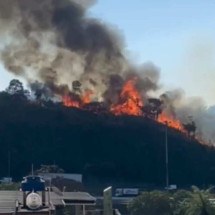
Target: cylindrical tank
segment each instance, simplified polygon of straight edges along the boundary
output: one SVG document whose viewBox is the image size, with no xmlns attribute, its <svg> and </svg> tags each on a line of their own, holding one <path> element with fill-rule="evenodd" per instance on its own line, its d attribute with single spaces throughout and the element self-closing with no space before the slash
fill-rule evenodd
<svg viewBox="0 0 215 215">
<path fill-rule="evenodd" d="M 42 200 L 39 194 L 34 192 L 33 192 L 29 194 L 28 193 L 26 200 L 26 204 L 28 208 L 34 210 L 39 209 L 42 205 Z"/>
</svg>

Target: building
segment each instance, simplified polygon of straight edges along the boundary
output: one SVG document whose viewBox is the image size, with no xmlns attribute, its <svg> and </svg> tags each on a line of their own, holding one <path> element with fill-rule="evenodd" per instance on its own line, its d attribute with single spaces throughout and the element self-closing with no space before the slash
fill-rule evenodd
<svg viewBox="0 0 215 215">
<path fill-rule="evenodd" d="M 0 215 L 8 215 L 13 214 L 30 215 L 34 214 L 41 215 L 50 215 L 55 214 L 56 210 L 63 207 L 68 206 L 74 206 L 76 215 L 85 214 L 85 210 L 87 206 L 95 205 L 96 201 L 94 197 L 89 194 L 85 192 L 63 192 L 63 193 L 58 190 L 57 192 L 51 190 L 56 190 L 45 186 L 45 181 L 39 176 L 29 176 L 25 177 L 21 184 L 21 189 L 12 191 L 0 191 Z"/>
</svg>

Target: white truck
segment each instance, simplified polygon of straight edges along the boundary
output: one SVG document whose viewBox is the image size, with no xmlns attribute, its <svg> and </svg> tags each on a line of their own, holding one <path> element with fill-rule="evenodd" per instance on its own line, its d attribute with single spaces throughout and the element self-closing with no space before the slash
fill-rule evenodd
<svg viewBox="0 0 215 215">
<path fill-rule="evenodd" d="M 171 185 L 170 185 L 167 187 L 164 188 L 167 190 L 177 190 L 177 185 L 173 184 Z"/>
<path fill-rule="evenodd" d="M 11 184 L 12 182 L 12 178 L 10 177 L 3 177 L 2 179 L 1 177 L 0 183 L 5 184 Z"/>
<path fill-rule="evenodd" d="M 135 196 L 139 195 L 139 189 L 137 188 L 117 188 L 115 191 L 115 196 L 118 197 L 124 197 L 128 196 L 127 197 L 131 196 Z"/>
</svg>

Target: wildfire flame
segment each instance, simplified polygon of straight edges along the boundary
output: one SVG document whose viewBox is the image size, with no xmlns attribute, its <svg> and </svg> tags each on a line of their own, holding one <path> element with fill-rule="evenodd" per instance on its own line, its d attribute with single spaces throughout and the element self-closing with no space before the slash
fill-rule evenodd
<svg viewBox="0 0 215 215">
<path fill-rule="evenodd" d="M 87 89 L 82 96 L 80 96 L 79 100 L 77 99 L 72 98 L 72 96 L 68 95 L 64 95 L 62 98 L 63 105 L 67 107 L 72 107 L 81 108 L 82 106 L 91 102 L 91 96 L 93 93 L 93 91 Z"/>
<path fill-rule="evenodd" d="M 125 82 L 124 86 L 123 86 L 119 96 L 119 102 L 116 104 L 112 104 L 110 108 L 110 112 L 116 115 L 129 115 L 142 116 L 144 115 L 143 111 L 144 103 L 141 95 L 137 88 L 136 89 L 137 78 L 133 78 Z M 84 91 L 83 95 L 80 95 L 76 97 L 74 97 L 70 95 L 66 95 L 62 97 L 63 104 L 68 107 L 72 107 L 81 108 L 86 104 L 92 102 L 91 97 L 93 95 L 93 91 L 88 89 Z M 155 119 L 158 123 L 166 124 L 170 127 L 182 131 L 180 132 L 185 132 L 185 130 L 181 122 L 177 119 L 170 115 L 165 113 L 166 112 L 163 112 L 157 116 L 159 117 Z"/>
<path fill-rule="evenodd" d="M 174 128 L 183 132 L 184 132 L 184 129 L 182 124 L 178 119 L 174 119 L 173 117 L 168 115 L 164 113 L 161 113 L 158 117 L 157 121 L 160 123 L 165 124 L 166 124 L 170 127 Z"/>
<path fill-rule="evenodd" d="M 67 107 L 75 107 L 79 108 L 80 107 L 80 103 L 78 101 L 74 100 L 68 95 L 64 95 L 62 98 L 63 105 Z"/>
<path fill-rule="evenodd" d="M 88 89 L 86 90 L 85 91 L 85 92 L 81 99 L 83 104 L 87 104 L 91 102 L 91 95 L 93 95 L 93 91 Z"/>
<path fill-rule="evenodd" d="M 111 112 L 115 114 L 116 115 L 124 115 L 122 114 L 131 115 L 135 115 L 137 116 L 142 114 L 142 110 L 143 104 L 142 98 L 135 86 L 137 80 L 135 77 L 134 79 L 128 80 L 124 85 L 122 90 L 120 94 L 120 99 L 121 103 L 120 104 L 112 105 L 111 108 Z"/>
</svg>

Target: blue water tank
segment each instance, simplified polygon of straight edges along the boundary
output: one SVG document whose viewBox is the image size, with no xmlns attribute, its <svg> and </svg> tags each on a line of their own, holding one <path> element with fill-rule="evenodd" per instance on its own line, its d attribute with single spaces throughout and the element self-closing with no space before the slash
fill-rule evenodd
<svg viewBox="0 0 215 215">
<path fill-rule="evenodd" d="M 39 191 L 45 191 L 45 181 L 39 176 L 26 176 L 28 177 L 24 177 L 24 179 L 21 184 L 21 190 L 25 192 L 27 191 L 31 192 L 32 191 L 36 192 Z"/>
</svg>

